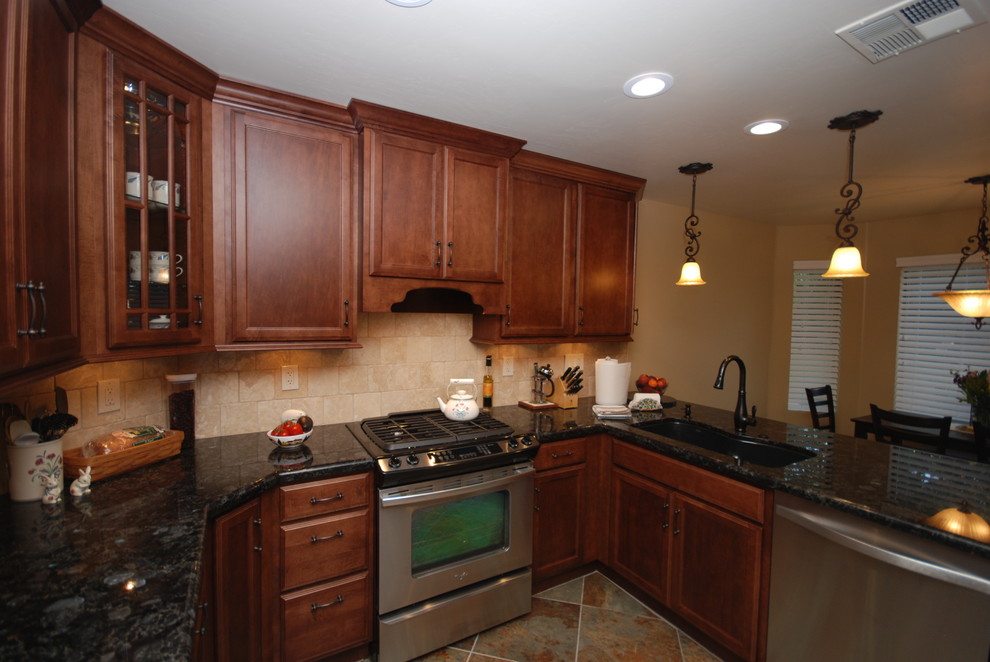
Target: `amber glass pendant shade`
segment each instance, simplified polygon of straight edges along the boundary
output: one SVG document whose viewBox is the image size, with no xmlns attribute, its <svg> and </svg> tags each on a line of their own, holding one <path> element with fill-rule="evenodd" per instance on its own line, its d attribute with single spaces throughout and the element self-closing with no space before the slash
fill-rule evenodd
<svg viewBox="0 0 990 662">
<path fill-rule="evenodd" d="M 700 271 L 700 265 L 692 259 L 683 263 L 680 279 L 674 284 L 680 286 L 699 285 L 703 285 L 707 283 L 702 279 Z"/>
<path fill-rule="evenodd" d="M 855 246 L 843 246 L 838 248 L 834 251 L 828 271 L 821 276 L 824 278 L 840 278 L 865 277 L 869 275 L 863 268 L 860 252 Z"/>
</svg>

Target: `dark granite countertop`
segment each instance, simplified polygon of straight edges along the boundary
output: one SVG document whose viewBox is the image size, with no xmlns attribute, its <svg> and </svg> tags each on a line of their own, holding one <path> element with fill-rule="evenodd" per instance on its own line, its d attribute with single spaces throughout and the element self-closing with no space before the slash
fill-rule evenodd
<svg viewBox="0 0 990 662">
<path fill-rule="evenodd" d="M 319 426 L 301 451 L 278 452 L 262 432 L 200 440 L 175 458 L 94 484 L 92 495 L 51 506 L 0 499 L 0 592 L 4 612 L 0 624 L 0 660 L 152 660 L 156 661 L 189 660 L 204 537 L 209 520 L 279 485 L 371 470 L 372 461 L 344 425 Z M 780 469 L 735 464 L 730 457 L 636 430 L 626 421 L 598 421 L 591 411 L 592 398 L 584 398 L 576 409 L 533 412 L 513 406 L 497 407 L 492 414 L 522 432 L 535 432 L 546 442 L 602 432 L 756 485 L 798 495 L 990 559 L 990 546 L 921 525 L 923 518 L 966 497 L 980 515 L 990 516 L 990 466 L 770 421 L 760 421 L 749 433 L 809 448 L 818 456 Z M 694 405 L 694 419 L 731 430 L 731 412 Z M 680 405 L 664 412 L 667 417 L 681 417 Z M 658 414 L 637 414 L 637 420 Z"/>
</svg>

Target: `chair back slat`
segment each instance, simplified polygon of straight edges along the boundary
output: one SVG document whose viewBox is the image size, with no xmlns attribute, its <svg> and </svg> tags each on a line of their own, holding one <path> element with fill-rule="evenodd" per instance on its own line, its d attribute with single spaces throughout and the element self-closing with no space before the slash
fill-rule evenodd
<svg viewBox="0 0 990 662">
<path fill-rule="evenodd" d="M 810 411 L 812 418 L 812 427 L 819 429 L 835 432 L 835 422 L 834 403 L 831 385 L 826 385 L 819 387 L 807 388 L 805 389 Z"/>
<path fill-rule="evenodd" d="M 945 454 L 951 426 L 951 416 L 941 417 L 907 413 L 883 409 L 871 403 L 871 414 L 873 421 L 875 438 L 879 441 L 903 446 L 905 441 L 932 446 L 940 453 Z"/>
</svg>

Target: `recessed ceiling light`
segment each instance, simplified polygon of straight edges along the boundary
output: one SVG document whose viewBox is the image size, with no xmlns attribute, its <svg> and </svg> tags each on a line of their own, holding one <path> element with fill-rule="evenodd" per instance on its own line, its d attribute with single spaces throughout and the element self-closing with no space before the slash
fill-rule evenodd
<svg viewBox="0 0 990 662">
<path fill-rule="evenodd" d="M 779 132 L 786 128 L 790 123 L 786 120 L 774 119 L 772 120 L 763 120 L 749 124 L 745 127 L 745 131 L 753 135 L 767 135 Z"/>
<path fill-rule="evenodd" d="M 654 72 L 638 75 L 628 80 L 623 86 L 623 90 L 626 95 L 633 98 L 645 98 L 655 96 L 669 89 L 673 84 L 673 77 L 665 73 Z"/>
<path fill-rule="evenodd" d="M 402 7 L 417 7 L 422 6 L 428 4 L 432 0 L 386 0 L 391 4 Z"/>
</svg>

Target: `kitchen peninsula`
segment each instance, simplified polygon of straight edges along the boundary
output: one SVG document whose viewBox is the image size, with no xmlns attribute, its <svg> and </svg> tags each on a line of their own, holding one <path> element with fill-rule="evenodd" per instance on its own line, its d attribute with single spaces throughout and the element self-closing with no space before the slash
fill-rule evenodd
<svg viewBox="0 0 990 662">
<path fill-rule="evenodd" d="M 370 471 L 372 461 L 344 425 L 317 427 L 301 459 L 287 465 L 262 433 L 199 440 L 177 458 L 94 484 L 91 496 L 49 507 L 34 503 L 0 502 L 2 517 L 0 591 L 5 607 L 0 654 L 3 660 L 60 660 L 129 659 L 188 660 L 191 654 L 204 542 L 211 521 L 275 487 Z M 760 488 L 782 491 L 990 560 L 990 546 L 927 527 L 920 520 L 964 498 L 986 513 L 990 479 L 983 465 L 771 421 L 760 421 L 749 432 L 813 450 L 817 457 L 778 469 L 736 464 L 726 456 L 639 431 L 620 421 L 599 422 L 590 411 L 593 398 L 584 398 L 577 409 L 532 412 L 513 406 L 496 408 L 492 414 L 518 431 L 537 433 L 543 443 L 584 437 L 595 440 L 616 439 Z M 694 405 L 694 420 L 730 429 L 732 412 Z M 967 480 L 949 489 L 940 479 L 964 468 Z M 682 407 L 667 409 L 667 417 L 683 417 Z M 919 472 L 898 468 L 908 457 Z"/>
</svg>

